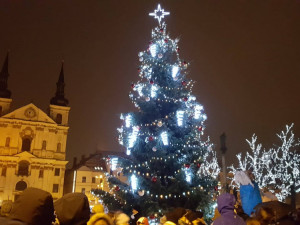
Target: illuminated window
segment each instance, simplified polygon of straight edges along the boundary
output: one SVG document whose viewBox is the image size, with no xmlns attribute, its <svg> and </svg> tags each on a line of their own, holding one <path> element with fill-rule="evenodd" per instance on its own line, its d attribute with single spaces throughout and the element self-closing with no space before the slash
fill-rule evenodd
<svg viewBox="0 0 300 225">
<path fill-rule="evenodd" d="M 82 178 L 82 183 L 86 183 L 86 177 L 84 175 Z"/>
<path fill-rule="evenodd" d="M 18 175 L 21 176 L 28 176 L 29 174 L 29 167 L 30 163 L 27 161 L 23 160 L 19 162 Z"/>
<path fill-rule="evenodd" d="M 28 138 L 24 138 L 22 141 L 22 151 L 30 151 L 31 144 L 31 140 Z"/>
<path fill-rule="evenodd" d="M 8 137 L 6 138 L 5 147 L 9 147 L 10 145 L 10 137 Z"/>
<path fill-rule="evenodd" d="M 61 124 L 62 122 L 62 114 L 57 114 L 56 117 L 56 122 L 57 124 Z"/>
<path fill-rule="evenodd" d="M 61 152 L 61 143 L 58 143 L 57 146 L 57 152 Z"/>
<path fill-rule="evenodd" d="M 59 188 L 59 184 L 53 184 L 53 188 L 52 192 L 54 193 L 58 193 Z"/>
<path fill-rule="evenodd" d="M 54 176 L 60 176 L 60 168 L 55 168 L 55 172 Z"/>
<path fill-rule="evenodd" d="M 46 140 L 43 140 L 42 145 L 42 150 L 46 150 L 46 144 L 47 144 Z"/>
</svg>

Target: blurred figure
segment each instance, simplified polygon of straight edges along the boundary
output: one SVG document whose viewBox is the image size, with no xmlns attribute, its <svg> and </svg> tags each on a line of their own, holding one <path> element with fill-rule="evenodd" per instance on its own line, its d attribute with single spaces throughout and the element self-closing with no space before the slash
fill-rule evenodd
<svg viewBox="0 0 300 225">
<path fill-rule="evenodd" d="M 203 213 L 201 212 L 196 212 L 189 210 L 188 210 L 186 214 L 178 220 L 178 224 L 181 225 L 206 225 L 206 224 L 203 217 Z"/>
<path fill-rule="evenodd" d="M 116 212 L 115 215 L 114 224 L 117 225 L 129 225 L 130 218 L 124 213 L 120 212 Z"/>
<path fill-rule="evenodd" d="M 266 225 L 270 224 L 275 223 L 275 218 L 274 211 L 270 208 L 265 207 L 265 208 L 262 207 L 258 209 L 255 213 L 255 218 L 259 221 L 261 225 Z"/>
<path fill-rule="evenodd" d="M 87 198 L 85 194 L 81 193 L 68 193 L 61 198 L 54 202 L 54 206 L 60 225 L 86 225 L 90 218 L 90 212 L 89 203 Z"/>
<path fill-rule="evenodd" d="M 164 225 L 174 225 L 178 224 L 178 220 L 185 214 L 188 212 L 183 208 L 179 207 L 177 209 L 176 207 L 173 211 L 169 212 L 165 215 L 166 219 L 166 223 L 165 221 Z"/>
<path fill-rule="evenodd" d="M 88 222 L 87 225 L 113 225 L 113 223 L 111 219 L 107 214 L 103 213 L 97 213 L 93 215 Z"/>
<path fill-rule="evenodd" d="M 136 225 L 149 225 L 149 222 L 147 218 L 145 217 L 140 217 L 137 222 Z"/>
<path fill-rule="evenodd" d="M 257 219 L 253 218 L 250 218 L 250 217 L 246 220 L 246 224 L 249 225 L 261 225 L 259 221 Z"/>
<path fill-rule="evenodd" d="M 235 207 L 234 206 L 236 202 L 234 195 L 227 193 L 223 193 L 225 194 L 222 194 L 217 198 L 218 210 L 220 213 L 222 215 L 215 219 L 215 221 L 211 224 L 216 225 L 246 225 L 246 224 L 242 218 L 237 215 L 234 211 Z"/>
<path fill-rule="evenodd" d="M 29 225 L 50 225 L 54 222 L 55 218 L 54 213 L 53 200 L 52 195 L 48 192 L 35 188 L 28 188 L 23 191 L 19 197 L 14 203 L 8 219 L 5 221 L 0 219 L 0 224 L 3 225 L 7 224 L 12 225 L 26 224 Z"/>
</svg>

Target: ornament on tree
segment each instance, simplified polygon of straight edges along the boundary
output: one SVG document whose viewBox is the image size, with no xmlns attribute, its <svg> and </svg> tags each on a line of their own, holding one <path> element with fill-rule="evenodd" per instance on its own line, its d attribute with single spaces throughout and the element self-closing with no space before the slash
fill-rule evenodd
<svg viewBox="0 0 300 225">
<path fill-rule="evenodd" d="M 187 82 L 186 81 L 182 81 L 182 86 L 186 86 Z"/>
<path fill-rule="evenodd" d="M 136 69 L 139 71 L 137 72 L 141 72 L 141 68 Z"/>
<path fill-rule="evenodd" d="M 174 81 L 177 81 L 178 79 L 178 77 L 173 78 Z"/>
<path fill-rule="evenodd" d="M 166 42 L 164 43 L 168 43 L 168 39 L 163 40 Z"/>
<path fill-rule="evenodd" d="M 163 124 L 162 121 L 158 121 L 157 123 L 158 127 L 162 127 Z"/>
<path fill-rule="evenodd" d="M 162 58 L 163 56 L 162 52 L 161 54 L 160 52 L 158 55 L 158 58 Z"/>
<path fill-rule="evenodd" d="M 183 99 L 186 103 L 188 101 L 188 97 L 184 97 Z"/>
<path fill-rule="evenodd" d="M 180 50 L 180 48 L 176 48 L 178 49 L 175 51 L 179 52 Z"/>
<path fill-rule="evenodd" d="M 149 83 L 152 85 L 153 83 L 154 85 L 154 81 L 151 79 Z"/>
<path fill-rule="evenodd" d="M 152 177 L 151 181 L 154 183 L 158 182 L 157 181 L 157 177 Z"/>
<path fill-rule="evenodd" d="M 148 139 L 149 141 L 153 141 L 155 139 L 151 136 L 149 136 Z"/>
<path fill-rule="evenodd" d="M 154 147 L 151 149 L 155 152 L 158 150 L 156 149 L 158 148 Z"/>
<path fill-rule="evenodd" d="M 138 56 L 141 57 L 143 56 L 143 52 L 139 52 Z"/>
<path fill-rule="evenodd" d="M 150 101 L 150 97 L 146 97 L 145 99 L 148 103 Z"/>
<path fill-rule="evenodd" d="M 164 30 L 162 27 L 160 30 L 161 33 L 165 31 Z"/>
<path fill-rule="evenodd" d="M 119 191 L 120 189 L 119 185 L 118 187 L 117 185 L 115 188 L 115 191 Z"/>
<path fill-rule="evenodd" d="M 200 126 L 196 129 L 198 129 L 198 131 L 202 131 L 203 130 L 202 126 Z"/>
<path fill-rule="evenodd" d="M 200 168 L 201 166 L 201 164 L 199 163 L 197 163 L 197 168 Z"/>
<path fill-rule="evenodd" d="M 133 82 L 131 85 L 132 90 L 135 86 L 135 84 Z"/>
<path fill-rule="evenodd" d="M 218 191 L 218 186 L 216 186 L 214 187 L 215 191 Z"/>
<path fill-rule="evenodd" d="M 143 61 L 143 57 L 140 57 L 139 60 L 141 63 Z"/>
<path fill-rule="evenodd" d="M 190 164 L 185 164 L 185 168 L 190 168 Z"/>
<path fill-rule="evenodd" d="M 139 196 L 144 196 L 145 192 L 144 190 L 139 190 L 138 192 Z"/>
<path fill-rule="evenodd" d="M 150 220 L 154 220 L 155 219 L 155 215 L 150 215 L 149 219 L 150 217 Z"/>
</svg>

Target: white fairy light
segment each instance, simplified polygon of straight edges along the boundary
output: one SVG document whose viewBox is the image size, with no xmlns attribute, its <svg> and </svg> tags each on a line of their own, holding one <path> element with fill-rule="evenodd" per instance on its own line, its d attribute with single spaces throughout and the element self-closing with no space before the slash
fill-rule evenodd
<svg viewBox="0 0 300 225">
<path fill-rule="evenodd" d="M 129 135 L 128 148 L 132 148 L 134 145 L 137 138 L 138 133 L 139 131 L 138 127 L 134 126 L 133 129 L 132 133 Z"/>
<path fill-rule="evenodd" d="M 143 87 L 142 85 L 137 85 L 137 87 L 136 88 L 139 94 L 139 96 L 143 96 L 143 91 L 142 93 Z"/>
<path fill-rule="evenodd" d="M 177 120 L 177 124 L 178 126 L 182 126 L 183 125 L 184 111 L 182 110 L 178 110 L 176 113 Z"/>
<path fill-rule="evenodd" d="M 131 187 L 133 191 L 137 190 L 137 178 L 135 174 L 132 175 L 130 181 L 131 179 Z"/>
<path fill-rule="evenodd" d="M 177 74 L 179 70 L 179 67 L 176 65 L 172 67 L 172 75 L 173 79 L 177 77 Z"/>
<path fill-rule="evenodd" d="M 117 168 L 118 160 L 119 159 L 115 157 L 111 159 L 111 167 L 112 171 L 115 171 Z"/>
<path fill-rule="evenodd" d="M 132 117 L 129 113 L 127 116 L 126 114 L 125 121 L 125 125 L 128 129 L 131 125 L 132 119 Z"/>
<path fill-rule="evenodd" d="M 128 147 L 126 150 L 126 155 L 131 155 L 131 151 Z M 122 144 L 123 146 L 123 141 Z"/>
<path fill-rule="evenodd" d="M 192 174 L 190 168 L 185 168 L 186 181 L 189 183 L 191 183 L 192 179 Z"/>
<path fill-rule="evenodd" d="M 203 111 L 203 106 L 199 105 L 196 105 L 194 109 L 195 110 L 194 114 L 194 118 L 196 119 L 200 119 L 201 111 L 202 109 Z"/>
<path fill-rule="evenodd" d="M 169 144 L 168 137 L 168 135 L 166 131 L 165 131 L 161 133 L 161 136 L 163 143 L 165 146 Z"/>
<path fill-rule="evenodd" d="M 165 15 L 170 15 L 170 12 L 165 12 L 163 8 L 162 10 L 160 5 L 159 3 L 157 9 L 154 10 L 154 12 L 148 14 L 151 16 L 155 16 L 153 17 L 158 20 L 159 24 L 160 24 L 162 17 L 163 19 Z"/>
<path fill-rule="evenodd" d="M 150 47 L 150 52 L 152 57 L 155 57 L 157 53 L 157 45 L 156 44 L 152 44 Z"/>
<path fill-rule="evenodd" d="M 156 93 L 158 89 L 156 86 L 157 85 L 152 85 L 151 90 L 151 96 L 152 98 L 156 97 Z"/>
</svg>

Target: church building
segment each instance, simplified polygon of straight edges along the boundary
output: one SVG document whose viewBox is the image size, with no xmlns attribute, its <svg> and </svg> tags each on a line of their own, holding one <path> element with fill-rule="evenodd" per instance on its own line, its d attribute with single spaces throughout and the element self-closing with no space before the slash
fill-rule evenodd
<svg viewBox="0 0 300 225">
<path fill-rule="evenodd" d="M 36 106 L 31 103 L 15 110 L 11 111 L 11 102 L 12 104 L 11 92 L 8 88 L 7 82 L 9 77 L 8 66 L 8 55 L 7 55 L 0 74 L 0 203 L 5 200 L 10 200 L 14 201 L 25 188 L 30 187 L 34 187 L 42 189 L 51 193 L 54 199 L 60 198 L 63 194 L 64 179 L 66 164 L 66 147 L 68 131 L 68 120 L 70 108 L 67 100 L 64 95 L 64 76 L 63 63 L 62 65 L 57 84 L 56 95 L 50 100 L 49 111 L 50 112 L 46 113 Z"/>
</svg>

